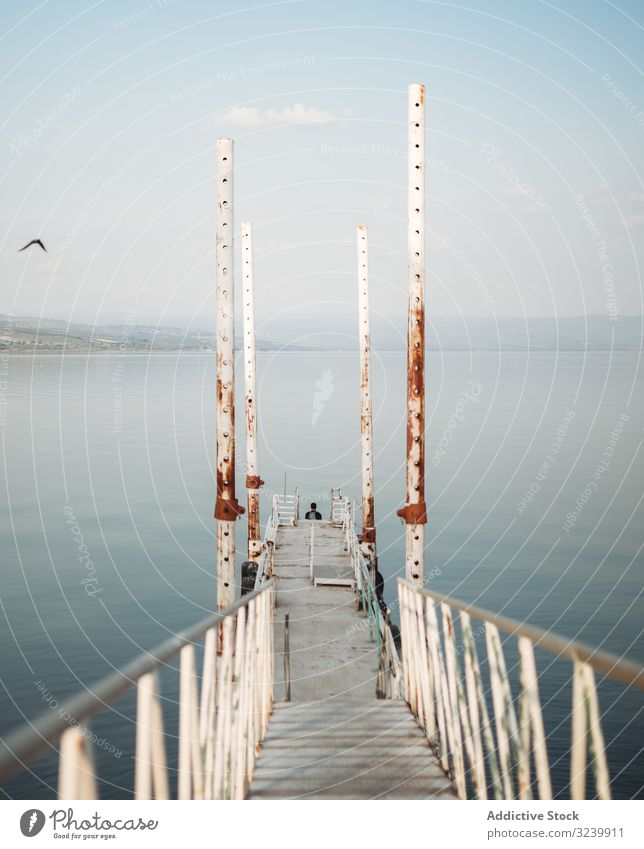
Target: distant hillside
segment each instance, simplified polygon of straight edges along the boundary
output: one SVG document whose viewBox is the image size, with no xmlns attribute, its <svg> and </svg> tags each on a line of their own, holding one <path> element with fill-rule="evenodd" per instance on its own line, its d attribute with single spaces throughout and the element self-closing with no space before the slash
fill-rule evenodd
<svg viewBox="0 0 644 849">
<path fill-rule="evenodd" d="M 552 350 L 573 351 L 640 351 L 642 347 L 642 316 L 626 316 L 612 322 L 607 316 L 521 319 L 517 318 L 427 317 L 427 344 L 429 350 L 456 351 L 548 351 Z M 162 325 L 129 323 L 92 325 L 66 322 L 61 320 L 0 315 L 0 350 L 14 353 L 99 352 L 206 352 L 216 350 L 216 337 L 213 330 L 182 326 L 180 318 L 174 326 L 166 322 Z M 316 321 L 307 316 L 282 317 L 274 322 L 264 321 L 256 343 L 259 351 L 356 350 L 355 316 L 345 313 Z M 372 341 L 374 350 L 403 350 L 406 343 L 406 323 L 404 317 L 392 317 L 386 321 L 377 315 L 372 321 Z"/>
</svg>

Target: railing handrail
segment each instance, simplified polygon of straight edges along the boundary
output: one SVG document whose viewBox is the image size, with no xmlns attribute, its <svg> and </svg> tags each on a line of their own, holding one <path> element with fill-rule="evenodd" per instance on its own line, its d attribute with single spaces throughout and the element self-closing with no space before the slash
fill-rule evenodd
<svg viewBox="0 0 644 849">
<path fill-rule="evenodd" d="M 525 624 L 511 618 L 499 615 L 487 610 L 453 598 L 442 593 L 421 588 L 399 577 L 398 583 L 439 603 L 444 603 L 454 609 L 465 612 L 478 621 L 491 622 L 501 631 L 509 634 L 527 637 L 535 646 L 546 650 L 553 654 L 586 663 L 602 673 L 628 686 L 633 686 L 640 690 L 644 690 L 644 667 L 632 661 L 622 659 L 611 653 L 596 649 L 577 641 L 563 637 L 558 634 L 546 631 L 538 627 Z"/>
<path fill-rule="evenodd" d="M 272 508 L 272 516 L 276 529 L 280 526 L 290 525 L 292 527 L 296 526 L 299 519 L 299 506 L 300 502 L 299 491 L 297 487 L 292 494 L 282 493 L 276 493 L 273 495 Z M 289 521 L 283 521 L 286 517 Z"/>
<path fill-rule="evenodd" d="M 271 587 L 267 585 L 244 595 L 226 608 L 210 615 L 196 624 L 167 639 L 150 652 L 143 652 L 120 669 L 104 677 L 81 693 L 65 702 L 54 712 L 50 710 L 25 727 L 18 728 L 2 739 L 2 748 L 0 752 L 0 783 L 22 768 L 24 764 L 48 750 L 70 726 L 70 718 L 79 723 L 110 705 L 135 686 L 140 677 L 157 669 L 179 653 L 184 646 L 197 643 L 208 630 L 218 625 Z"/>
<path fill-rule="evenodd" d="M 272 552 L 270 546 L 274 544 L 276 536 L 277 528 L 274 512 L 272 512 L 267 520 L 263 540 L 263 548 L 258 559 L 258 566 L 255 583 L 255 589 L 262 587 L 270 577 Z"/>
<path fill-rule="evenodd" d="M 339 496 L 343 501 L 343 532 L 354 568 L 356 580 L 356 589 L 360 593 L 365 585 L 367 602 L 372 612 L 378 641 L 378 653 L 384 645 L 389 653 L 393 675 L 396 680 L 398 695 L 402 695 L 402 664 L 386 617 L 381 608 L 370 570 L 361 550 L 355 524 L 355 498 L 352 506 L 348 496 Z"/>
</svg>

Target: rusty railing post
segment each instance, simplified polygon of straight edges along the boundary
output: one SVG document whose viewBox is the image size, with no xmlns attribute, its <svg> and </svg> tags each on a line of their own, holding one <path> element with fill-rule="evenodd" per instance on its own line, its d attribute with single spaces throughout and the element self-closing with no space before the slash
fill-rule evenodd
<svg viewBox="0 0 644 849">
<path fill-rule="evenodd" d="M 425 356 L 424 271 L 424 237 L 425 233 L 424 210 L 425 173 L 424 140 L 424 85 L 413 84 L 409 86 L 408 122 L 408 256 L 409 292 L 408 323 L 407 396 L 406 505 L 397 513 L 406 524 L 406 576 L 411 583 L 422 586 L 424 571 L 424 527 L 427 520 L 425 497 L 424 463 L 425 419 L 425 382 L 424 378 Z"/>
<path fill-rule="evenodd" d="M 235 521 L 244 511 L 235 498 L 234 338 L 233 209 L 233 143 L 231 139 L 217 139 L 217 154 L 216 290 L 217 310 L 216 397 L 216 479 L 217 491 L 215 504 L 217 561 L 217 608 L 221 609 L 231 605 L 235 596 Z"/>
<path fill-rule="evenodd" d="M 362 495 L 362 511 L 361 550 L 364 557 L 367 562 L 374 582 L 377 566 L 373 471 L 373 443 L 372 420 L 370 316 L 368 262 L 368 236 L 366 226 L 360 225 L 357 229 L 357 247 L 359 296 L 358 300 L 359 322 L 361 443 Z"/>
<path fill-rule="evenodd" d="M 291 685 L 290 662 L 290 647 L 289 624 L 289 614 L 286 612 L 284 622 L 284 641 L 283 652 L 284 674 L 284 684 L 285 694 L 284 698 L 286 702 L 291 702 Z"/>
<path fill-rule="evenodd" d="M 252 229 L 250 222 L 241 222 L 243 285 L 243 336 L 246 426 L 246 472 L 248 535 L 248 559 L 253 562 L 259 556 L 262 546 L 260 523 L 260 498 L 259 489 L 264 482 L 257 473 L 257 414 L 254 300 Z"/>
</svg>

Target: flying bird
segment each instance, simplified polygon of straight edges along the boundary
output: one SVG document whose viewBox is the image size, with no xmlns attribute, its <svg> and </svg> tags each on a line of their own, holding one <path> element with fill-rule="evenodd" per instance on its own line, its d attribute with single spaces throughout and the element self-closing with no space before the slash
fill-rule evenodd
<svg viewBox="0 0 644 849">
<path fill-rule="evenodd" d="M 47 250 L 44 245 L 42 241 L 39 239 L 33 239 L 31 241 L 18 251 L 19 252 L 23 251 L 28 248 L 32 245 L 39 245 L 43 250 L 43 251 L 47 252 Z"/>
</svg>

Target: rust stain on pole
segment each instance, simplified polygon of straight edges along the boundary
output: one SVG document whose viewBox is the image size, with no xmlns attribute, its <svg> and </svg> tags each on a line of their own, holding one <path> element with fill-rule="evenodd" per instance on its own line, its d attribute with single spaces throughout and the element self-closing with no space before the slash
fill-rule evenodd
<svg viewBox="0 0 644 849">
<path fill-rule="evenodd" d="M 216 481 L 217 491 L 214 515 L 217 520 L 216 536 L 217 556 L 217 606 L 220 610 L 232 603 L 235 595 L 235 521 L 244 511 L 235 497 L 235 420 L 234 397 L 234 324 L 233 221 L 233 142 L 229 139 L 218 139 L 217 144 L 216 300 L 217 304 L 216 405 Z"/>
<path fill-rule="evenodd" d="M 262 547 L 260 521 L 260 499 L 259 489 L 264 482 L 257 473 L 257 417 L 255 335 L 252 233 L 252 228 L 250 222 L 243 222 L 241 226 L 243 286 L 243 336 L 246 426 L 246 462 L 247 474 L 246 479 L 248 514 L 248 560 L 254 560 L 259 556 Z"/>
<path fill-rule="evenodd" d="M 360 375 L 361 449 L 362 491 L 362 517 L 361 548 L 363 555 L 369 564 L 374 575 L 377 564 L 373 469 L 373 442 L 372 419 L 371 376 L 370 351 L 371 353 L 368 260 L 368 238 L 367 227 L 360 225 L 357 230 L 358 288 Z"/>
<path fill-rule="evenodd" d="M 407 379 L 407 446 L 406 469 L 406 504 L 397 514 L 406 522 L 406 574 L 409 581 L 422 585 L 424 564 L 424 526 L 427 520 L 425 498 L 425 355 L 424 262 L 425 208 L 424 200 L 425 184 L 424 127 L 424 85 L 413 84 L 409 87 L 408 162 L 408 260 L 409 282 Z"/>
</svg>

